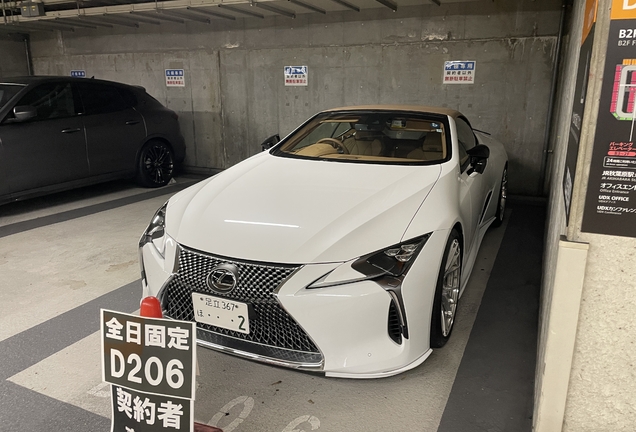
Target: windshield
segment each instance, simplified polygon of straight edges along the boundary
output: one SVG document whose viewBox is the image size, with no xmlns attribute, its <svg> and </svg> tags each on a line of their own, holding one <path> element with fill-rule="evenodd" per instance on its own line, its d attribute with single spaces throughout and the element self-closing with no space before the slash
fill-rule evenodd
<svg viewBox="0 0 636 432">
<path fill-rule="evenodd" d="M 17 94 L 21 90 L 25 87 L 24 85 L 12 84 L 0 84 L 0 110 L 2 110 L 11 98 Z"/>
<path fill-rule="evenodd" d="M 447 146 L 445 120 L 438 115 L 393 111 L 370 111 L 362 112 L 351 111 L 322 113 L 318 115 L 286 139 L 284 143 L 273 152 L 273 155 L 356 162 L 409 164 L 416 163 L 434 163 L 446 160 L 449 153 Z"/>
</svg>

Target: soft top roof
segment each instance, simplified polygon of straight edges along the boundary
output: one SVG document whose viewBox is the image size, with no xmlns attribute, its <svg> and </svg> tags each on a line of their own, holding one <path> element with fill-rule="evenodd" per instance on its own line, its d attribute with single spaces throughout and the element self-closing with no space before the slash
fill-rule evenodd
<svg viewBox="0 0 636 432">
<path fill-rule="evenodd" d="M 447 115 L 454 118 L 463 117 L 461 113 L 455 110 L 441 107 L 435 107 L 415 105 L 365 105 L 361 106 L 352 106 L 329 109 L 322 112 L 352 111 L 371 111 L 375 110 L 390 111 L 406 111 Z"/>
</svg>

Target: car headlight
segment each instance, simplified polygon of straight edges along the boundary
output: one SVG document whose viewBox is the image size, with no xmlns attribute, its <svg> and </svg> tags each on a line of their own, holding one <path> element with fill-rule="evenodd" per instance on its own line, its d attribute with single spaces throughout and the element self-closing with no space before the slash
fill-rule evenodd
<svg viewBox="0 0 636 432">
<path fill-rule="evenodd" d="M 400 277 L 406 273 L 430 237 L 431 233 L 412 239 L 390 247 L 361 257 L 355 261 L 342 264 L 340 267 L 322 277 L 307 287 L 309 288 L 320 288 L 350 283 L 358 281 L 378 278 L 384 276 Z M 342 270 L 343 266 L 348 266 Z"/>
<path fill-rule="evenodd" d="M 165 221 L 167 204 L 167 201 L 154 215 L 144 233 L 141 237 L 139 243 L 139 247 L 141 248 L 147 244 L 152 243 L 163 258 L 165 251 L 165 242 L 166 238 L 165 231 Z"/>
</svg>

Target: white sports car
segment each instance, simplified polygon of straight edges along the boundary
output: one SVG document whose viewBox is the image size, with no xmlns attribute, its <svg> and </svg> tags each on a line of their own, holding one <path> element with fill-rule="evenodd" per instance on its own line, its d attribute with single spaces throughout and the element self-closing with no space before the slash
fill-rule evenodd
<svg viewBox="0 0 636 432">
<path fill-rule="evenodd" d="M 280 142 L 265 141 L 269 149 L 175 195 L 158 210 L 140 241 L 143 294 L 158 296 L 167 317 L 198 322 L 197 341 L 202 346 L 277 365 L 318 372 L 335 377 L 370 378 L 391 376 L 418 366 L 450 337 L 459 299 L 469 277 L 486 229 L 503 221 L 507 186 L 507 155 L 502 145 L 485 133 L 474 131 L 463 114 L 449 109 L 414 106 L 365 106 L 327 110 L 312 117 Z"/>
</svg>

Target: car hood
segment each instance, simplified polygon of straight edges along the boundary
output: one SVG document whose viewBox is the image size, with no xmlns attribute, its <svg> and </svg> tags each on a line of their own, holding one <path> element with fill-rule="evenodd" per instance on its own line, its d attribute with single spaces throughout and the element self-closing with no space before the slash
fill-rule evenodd
<svg viewBox="0 0 636 432">
<path fill-rule="evenodd" d="M 408 166 L 335 162 L 278 157 L 262 153 L 243 162 L 210 179 L 182 192 L 170 200 L 166 217 L 168 234 L 182 245 L 216 255 L 252 261 L 302 264 L 346 261 L 400 242 L 411 220 L 439 177 L 441 166 Z"/>
</svg>

